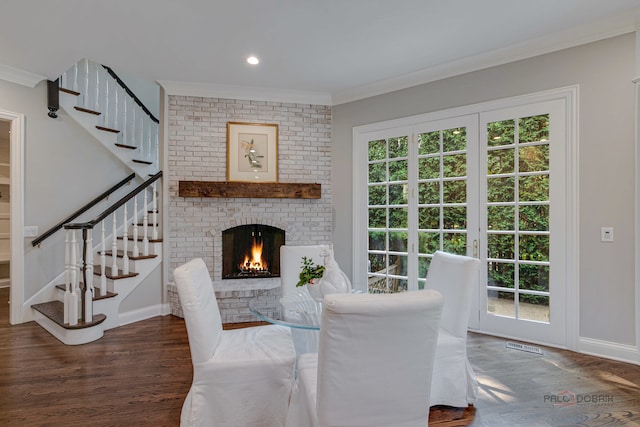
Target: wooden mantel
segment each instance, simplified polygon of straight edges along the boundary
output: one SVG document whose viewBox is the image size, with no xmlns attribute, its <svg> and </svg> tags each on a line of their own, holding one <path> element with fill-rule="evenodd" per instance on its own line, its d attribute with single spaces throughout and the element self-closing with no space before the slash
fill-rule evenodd
<svg viewBox="0 0 640 427">
<path fill-rule="evenodd" d="M 183 197 L 235 198 L 286 198 L 309 199 L 317 199 L 321 198 L 321 184 L 317 183 L 265 183 L 243 182 L 213 181 L 179 181 L 178 196 Z"/>
</svg>

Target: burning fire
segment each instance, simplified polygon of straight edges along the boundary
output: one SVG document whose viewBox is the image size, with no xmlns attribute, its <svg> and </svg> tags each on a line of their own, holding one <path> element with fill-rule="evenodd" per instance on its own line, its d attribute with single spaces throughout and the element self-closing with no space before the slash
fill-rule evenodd
<svg viewBox="0 0 640 427">
<path fill-rule="evenodd" d="M 242 271 L 266 271 L 268 267 L 265 261 L 262 259 L 263 243 L 261 242 L 258 243 L 254 237 L 253 244 L 251 248 L 251 254 L 245 255 L 244 261 L 239 266 Z"/>
</svg>

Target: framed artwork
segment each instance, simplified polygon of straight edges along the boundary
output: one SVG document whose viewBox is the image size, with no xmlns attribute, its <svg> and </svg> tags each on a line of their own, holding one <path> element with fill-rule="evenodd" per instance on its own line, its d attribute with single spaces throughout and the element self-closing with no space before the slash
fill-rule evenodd
<svg viewBox="0 0 640 427">
<path fill-rule="evenodd" d="M 227 181 L 259 182 L 277 182 L 278 178 L 278 124 L 268 124 L 233 122 L 227 122 Z"/>
</svg>

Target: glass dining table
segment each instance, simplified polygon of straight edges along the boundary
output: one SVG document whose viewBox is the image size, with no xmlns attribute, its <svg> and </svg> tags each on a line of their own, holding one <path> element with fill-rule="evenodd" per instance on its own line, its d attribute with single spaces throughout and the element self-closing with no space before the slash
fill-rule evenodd
<svg viewBox="0 0 640 427">
<path fill-rule="evenodd" d="M 280 300 L 280 313 L 275 313 L 271 310 L 265 309 L 264 302 L 257 297 L 249 302 L 249 309 L 251 313 L 259 319 L 270 323 L 289 327 L 293 329 L 298 329 L 316 331 L 320 329 L 320 322 L 323 302 L 313 299 L 309 293 L 305 288 L 300 288 L 284 296 Z"/>
</svg>

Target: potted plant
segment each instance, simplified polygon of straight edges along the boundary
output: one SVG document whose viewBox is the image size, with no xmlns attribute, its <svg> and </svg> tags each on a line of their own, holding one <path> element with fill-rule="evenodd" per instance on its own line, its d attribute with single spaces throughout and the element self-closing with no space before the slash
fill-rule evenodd
<svg viewBox="0 0 640 427">
<path fill-rule="evenodd" d="M 314 284 L 315 279 L 320 279 L 323 275 L 325 270 L 325 266 L 323 265 L 314 264 L 312 258 L 308 258 L 304 256 L 302 258 L 302 267 L 301 271 L 299 275 L 299 280 L 295 287 L 300 287 L 309 284 Z"/>
</svg>

